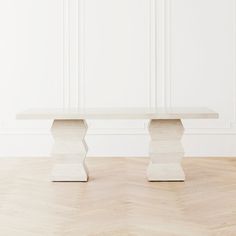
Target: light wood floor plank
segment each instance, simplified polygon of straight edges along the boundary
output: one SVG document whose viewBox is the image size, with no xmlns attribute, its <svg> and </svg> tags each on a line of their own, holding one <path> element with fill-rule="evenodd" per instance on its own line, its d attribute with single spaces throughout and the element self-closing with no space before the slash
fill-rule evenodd
<svg viewBox="0 0 236 236">
<path fill-rule="evenodd" d="M 145 235 L 150 236 L 154 235 L 161 236 L 221 236 L 236 235 L 236 159 L 230 158 L 185 158 L 183 164 L 186 174 L 186 182 L 147 182 L 145 175 L 148 159 L 144 158 L 88 158 L 87 163 L 90 169 L 90 181 L 86 183 L 50 183 L 50 174 L 53 162 L 48 158 L 1 158 L 0 163 L 0 235 L 9 236 L 54 236 L 87 236 L 114 236 L 139 236 Z"/>
</svg>

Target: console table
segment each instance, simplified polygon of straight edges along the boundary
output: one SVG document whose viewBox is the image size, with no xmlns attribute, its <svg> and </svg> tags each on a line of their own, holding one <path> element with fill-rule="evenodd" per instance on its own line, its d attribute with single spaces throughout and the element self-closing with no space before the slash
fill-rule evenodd
<svg viewBox="0 0 236 236">
<path fill-rule="evenodd" d="M 113 108 L 99 109 L 31 109 L 17 114 L 17 119 L 34 119 L 39 120 L 43 119 L 54 120 L 51 131 L 54 138 L 54 144 L 52 150 L 52 156 L 55 162 L 52 172 L 52 181 L 88 181 L 88 169 L 85 163 L 86 154 L 88 149 L 84 139 L 88 128 L 85 120 L 92 119 L 102 119 L 106 120 L 111 119 L 146 119 L 151 120 L 148 127 L 151 139 L 150 144 L 150 163 L 147 169 L 147 177 L 149 181 L 185 181 L 185 175 L 181 165 L 181 161 L 184 155 L 184 151 L 181 140 L 184 130 L 181 119 L 213 119 L 218 118 L 218 114 L 210 109 L 204 108 L 185 108 L 153 108 L 149 109 L 143 108 L 123 108 L 117 109 Z"/>
</svg>

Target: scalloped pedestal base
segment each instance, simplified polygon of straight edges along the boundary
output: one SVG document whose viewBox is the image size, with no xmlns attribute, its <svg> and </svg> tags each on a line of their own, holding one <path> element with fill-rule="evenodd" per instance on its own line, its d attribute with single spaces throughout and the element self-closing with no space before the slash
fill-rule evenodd
<svg viewBox="0 0 236 236">
<path fill-rule="evenodd" d="M 184 156 L 184 150 L 182 145 L 181 140 L 184 130 L 182 123 L 180 119 L 172 119 L 168 120 L 150 120 L 149 130 L 151 138 L 150 147 L 150 163 L 147 170 L 147 177 L 149 181 L 185 181 L 185 175 L 181 165 L 181 161 Z"/>
<path fill-rule="evenodd" d="M 85 162 L 87 151 L 87 146 L 84 140 L 86 134 L 87 128 L 87 123 L 83 120 L 55 120 L 51 129 L 54 140 L 54 144 L 52 150 L 52 156 L 54 160 L 54 166 L 52 172 L 52 181 L 58 182 L 71 181 L 85 182 L 88 181 L 88 171 Z"/>
</svg>

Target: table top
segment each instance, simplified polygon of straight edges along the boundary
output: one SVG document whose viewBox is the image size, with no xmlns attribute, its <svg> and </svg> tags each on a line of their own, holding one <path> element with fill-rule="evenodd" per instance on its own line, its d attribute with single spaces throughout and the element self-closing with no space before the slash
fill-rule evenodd
<svg viewBox="0 0 236 236">
<path fill-rule="evenodd" d="M 208 108 L 196 107 L 170 107 L 168 108 L 96 108 L 76 109 L 77 108 L 66 109 L 55 108 L 49 109 L 30 109 L 23 112 L 18 113 L 16 116 L 17 119 L 35 119 L 39 120 L 44 119 L 60 119 L 64 120 L 79 119 L 137 119 L 217 119 L 219 114 Z"/>
</svg>

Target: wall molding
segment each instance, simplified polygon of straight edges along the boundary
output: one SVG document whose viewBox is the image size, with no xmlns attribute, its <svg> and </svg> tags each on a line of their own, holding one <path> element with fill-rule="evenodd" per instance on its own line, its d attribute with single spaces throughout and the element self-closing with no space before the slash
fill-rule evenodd
<svg viewBox="0 0 236 236">
<path fill-rule="evenodd" d="M 62 72 L 63 77 L 61 81 L 63 95 L 61 104 L 65 108 L 73 107 L 80 108 L 85 107 L 86 101 L 86 73 L 85 69 L 86 61 L 86 54 L 85 50 L 86 40 L 85 36 L 86 30 L 86 17 L 85 13 L 86 7 L 86 0 L 61 0 L 57 3 L 60 4 L 62 18 L 60 22 L 63 29 L 62 36 L 63 41 L 62 46 L 64 55 L 62 59 L 63 68 L 59 68 Z M 173 49 L 171 44 L 172 36 L 172 7 L 175 2 L 171 0 L 148 0 L 149 8 L 149 18 L 147 27 L 149 28 L 149 51 L 150 55 L 149 60 L 150 67 L 148 73 L 149 92 L 147 106 L 152 107 L 171 106 L 174 102 L 174 91 L 172 71 L 172 59 L 171 54 Z M 185 140 L 198 139 L 201 146 L 206 142 L 206 154 L 210 149 L 215 151 L 217 144 L 223 149 L 231 151 L 226 144 L 226 140 L 222 145 L 222 140 L 226 139 L 234 142 L 236 133 L 236 2 L 234 2 L 235 6 L 234 22 L 235 26 L 235 36 L 234 79 L 232 81 L 234 92 L 234 115 L 229 119 L 220 121 L 215 123 L 215 127 L 209 128 L 187 128 L 184 133 L 189 137 Z M 120 128 L 115 127 L 103 127 L 99 128 L 93 127 L 88 131 L 88 136 L 94 138 L 96 143 L 99 139 L 98 145 L 103 145 L 107 142 L 103 136 L 110 136 L 123 135 L 128 141 L 131 136 L 136 137 L 141 137 L 140 140 L 145 140 L 148 135 L 146 123 L 140 121 L 140 127 L 137 123 L 130 128 L 124 125 Z M 9 148 L 12 144 L 12 140 L 11 136 L 16 136 L 19 141 L 25 142 L 24 136 L 31 135 L 35 137 L 38 135 L 44 135 L 51 136 L 49 129 L 42 129 L 36 128 L 37 124 L 33 128 L 19 127 L 10 122 L 5 124 L 2 120 L 0 131 L 3 141 L 8 134 L 9 136 Z M 198 149 L 193 147 L 193 154 L 198 153 Z M 114 146 L 113 152 L 122 150 Z M 208 148 L 207 137 L 212 144 Z M 123 150 L 130 151 L 128 147 Z M 39 143 L 35 141 L 35 147 Z M 202 140 L 201 135 L 206 137 Z M 224 155 L 223 151 L 218 154 Z M 218 138 L 218 142 L 213 141 Z M 93 150 L 97 151 L 96 146 Z"/>
<path fill-rule="evenodd" d="M 149 90 L 148 107 L 172 107 L 173 89 L 171 64 L 172 42 L 171 44 L 172 34 L 172 0 L 149 0 L 149 18 L 148 22 L 149 36 L 149 68 L 148 75 Z M 63 4 L 64 39 L 64 53 L 65 57 L 64 62 L 64 84 L 63 91 L 64 96 L 63 100 L 64 107 L 70 107 L 85 108 L 85 96 L 86 92 L 85 81 L 86 80 L 85 67 L 86 54 L 85 49 L 85 29 L 86 25 L 85 18 L 86 0 L 61 0 L 65 3 Z M 219 133 L 220 129 L 224 132 L 229 130 L 230 131 L 236 122 L 236 97 L 234 109 L 235 111 L 235 116 L 232 121 L 225 121 L 223 125 L 221 120 L 219 121 L 220 125 L 210 128 L 201 127 L 197 128 L 192 127 L 188 129 L 193 133 L 202 133 L 209 134 L 215 130 Z M 97 129 L 102 134 L 112 131 L 106 127 L 102 127 Z M 72 48 L 76 48 L 78 59 L 74 58 L 70 51 L 74 51 Z M 77 43 L 73 42 L 72 37 L 72 30 L 77 37 Z M 74 64 L 77 69 L 77 73 L 72 74 L 73 66 L 70 64 Z M 137 130 L 145 132 L 142 124 Z M 235 73 L 235 95 L 236 93 L 236 71 Z M 126 132 L 126 127 L 120 129 Z M 77 1 L 77 7 L 73 6 Z M 113 133 L 118 130 L 115 127 Z M 235 44 L 236 42 L 236 32 L 235 34 Z M 72 91 L 75 87 L 77 91 Z M 236 48 L 235 50 L 235 59 L 236 57 Z"/>
<path fill-rule="evenodd" d="M 164 49 L 164 55 L 162 59 L 164 65 L 163 86 L 164 107 L 173 107 L 173 92 L 172 73 L 172 69 L 171 67 L 172 63 L 171 59 L 172 59 L 172 6 L 172 0 L 155 0 L 158 1 L 162 1 L 162 9 L 164 16 L 163 24 L 164 29 L 163 38 L 164 43 L 162 45 Z M 199 127 L 198 128 L 192 127 L 188 128 L 188 133 L 191 134 L 199 134 L 197 133 L 206 134 L 217 133 L 219 134 L 221 130 L 225 133 L 234 133 L 234 127 L 236 123 L 236 3 L 235 6 L 235 14 L 234 12 L 235 20 L 234 18 L 235 25 L 234 30 L 235 28 L 235 35 L 234 44 L 235 49 L 234 68 L 234 74 L 235 72 L 234 81 L 234 93 L 235 97 L 234 102 L 234 119 L 225 121 L 222 126 L 222 121 L 219 120 L 218 122 L 220 125 L 211 128 Z"/>
<path fill-rule="evenodd" d="M 84 0 L 62 0 L 63 2 L 62 6 L 63 6 L 63 39 L 63 87 L 62 85 L 63 93 L 63 108 L 79 107 L 81 102 L 80 97 L 81 87 L 80 82 L 81 68 L 78 66 L 84 61 L 79 57 L 80 53 L 80 46 L 79 44 L 81 36 L 81 33 L 79 25 L 80 23 L 80 12 L 82 12 L 80 9 L 80 3 Z"/>
<path fill-rule="evenodd" d="M 86 78 L 85 69 L 86 58 L 85 51 L 85 30 L 86 24 L 85 19 L 86 0 L 60 0 L 62 16 L 63 40 L 63 65 L 62 88 L 63 92 L 62 107 L 67 108 L 72 107 L 81 108 L 85 107 L 85 82 Z M 150 65 L 149 70 L 149 107 L 171 106 L 173 97 L 173 88 L 171 66 L 171 31 L 172 26 L 171 22 L 172 18 L 172 0 L 149 0 L 149 29 L 149 60 Z M 212 128 L 189 128 L 186 132 L 189 134 L 226 134 L 231 133 L 235 134 L 236 124 L 236 2 L 235 4 L 235 12 L 234 16 L 235 32 L 235 39 L 234 78 L 234 91 L 235 96 L 234 103 L 234 117 L 223 124 Z M 111 133 L 115 134 L 118 130 L 127 133 L 127 127 L 110 129 L 106 127 L 102 127 L 98 129 L 93 129 L 96 134 L 104 134 Z M 130 133 L 146 133 L 146 127 L 143 122 L 139 128 L 130 129 Z M 0 133 L 13 133 L 13 128 L 6 128 L 2 127 Z M 28 132 L 26 128 L 24 132 Z"/>
<path fill-rule="evenodd" d="M 79 99 L 78 108 L 84 108 L 85 106 L 85 62 L 86 59 L 85 54 L 85 41 L 86 43 L 85 34 L 85 30 L 86 24 L 85 20 L 86 0 L 78 0 L 79 2 L 79 19 L 78 23 L 80 39 L 79 37 L 79 47 L 78 45 L 79 51 L 79 62 L 78 66 L 79 70 L 79 95 L 80 93 Z"/>
<path fill-rule="evenodd" d="M 70 105 L 70 95 L 69 97 L 70 89 L 70 79 L 71 81 L 70 72 L 70 33 L 69 14 L 69 6 L 70 1 L 68 0 L 62 0 L 63 4 L 62 6 L 63 16 L 63 41 L 63 87 L 62 85 L 63 93 L 63 108 L 69 107 Z"/>
<path fill-rule="evenodd" d="M 150 108 L 153 107 L 157 107 L 157 96 L 156 98 L 157 92 L 156 93 L 157 85 L 157 45 L 157 17 L 157 4 L 156 0 L 149 0 L 149 13 L 148 11 L 149 17 L 148 25 L 149 33 L 149 46 L 148 44 L 149 50 L 149 69 L 148 73 L 149 81 L 149 92 L 148 90 L 149 97 L 149 101 L 148 105 Z"/>
<path fill-rule="evenodd" d="M 157 82 L 156 75 L 157 70 L 156 65 L 156 56 L 157 52 L 156 47 L 156 16 L 157 18 L 156 10 L 157 0 L 149 0 L 149 20 L 148 24 L 149 34 L 149 64 L 150 64 L 148 73 L 149 83 L 149 97 L 148 102 L 149 100 L 148 106 L 151 107 L 156 106 L 156 80 Z M 86 100 L 85 102 L 86 88 L 86 72 L 85 74 L 86 57 L 85 46 L 86 40 L 85 36 L 86 20 L 85 12 L 86 8 L 86 0 L 79 0 L 79 26 L 78 24 L 79 32 L 80 37 L 78 41 L 79 53 L 78 58 L 79 56 L 79 62 L 78 66 L 79 70 L 79 88 L 78 93 L 80 94 L 79 98 L 79 102 L 76 108 L 85 108 Z M 127 134 L 127 130 L 130 130 L 130 135 L 138 133 L 146 134 L 146 122 L 140 122 L 140 127 L 137 128 L 127 129 L 127 127 L 118 128 L 114 127 L 113 129 L 105 127 L 95 128 L 91 128 L 93 133 L 108 134 L 118 134 L 122 133 Z"/>
</svg>

